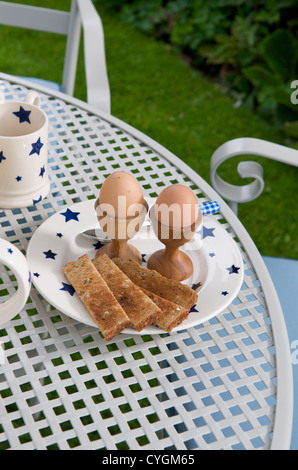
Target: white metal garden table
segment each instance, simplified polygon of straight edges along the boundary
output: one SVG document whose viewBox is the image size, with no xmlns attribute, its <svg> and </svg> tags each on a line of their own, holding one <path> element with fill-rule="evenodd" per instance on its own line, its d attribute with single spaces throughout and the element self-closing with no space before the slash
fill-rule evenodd
<svg viewBox="0 0 298 470">
<path fill-rule="evenodd" d="M 131 172 L 142 186 L 145 195 L 156 197 L 163 187 L 175 183 L 186 184 L 194 190 L 200 201 L 220 200 L 221 212 L 210 217 L 223 227 L 237 243 L 243 259 L 244 279 L 240 291 L 234 299 L 220 314 L 191 328 L 169 334 L 145 335 L 120 334 L 112 342 L 105 342 L 96 328 L 74 320 L 54 307 L 33 287 L 25 309 L 11 321 L 0 328 L 0 338 L 3 358 L 0 368 L 0 449 L 81 449 L 134 450 L 265 449 L 287 449 L 290 445 L 293 397 L 290 352 L 284 319 L 274 287 L 257 249 L 238 219 L 205 181 L 178 158 L 149 138 L 116 118 L 102 114 L 76 99 L 33 85 L 42 94 L 42 108 L 49 117 L 49 170 L 51 182 L 51 193 L 46 199 L 30 207 L 13 210 L 0 210 L 0 237 L 8 239 L 25 253 L 32 235 L 44 221 L 64 208 L 95 198 L 104 179 L 109 173 L 120 169 Z M 6 99 L 22 100 L 31 83 L 2 74 Z M 3 300 L 15 292 L 17 282 L 8 270 L 0 271 L 0 289 Z"/>
</svg>

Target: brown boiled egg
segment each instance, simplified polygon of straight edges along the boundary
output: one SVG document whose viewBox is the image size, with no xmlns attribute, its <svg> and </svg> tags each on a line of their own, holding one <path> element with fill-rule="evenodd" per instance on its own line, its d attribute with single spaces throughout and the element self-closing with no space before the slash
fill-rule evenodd
<svg viewBox="0 0 298 470">
<path fill-rule="evenodd" d="M 99 198 L 99 202 L 101 209 L 109 215 L 121 218 L 133 217 L 139 213 L 144 205 L 144 200 L 141 187 L 132 175 L 123 171 L 117 171 L 109 175 L 104 182 L 101 188 Z"/>
<path fill-rule="evenodd" d="M 174 227 L 188 227 L 195 223 L 198 217 L 199 213 L 198 201 L 196 196 L 192 190 L 186 186 L 181 184 L 174 184 L 164 189 L 158 197 L 154 206 L 154 215 L 162 224 Z"/>
</svg>

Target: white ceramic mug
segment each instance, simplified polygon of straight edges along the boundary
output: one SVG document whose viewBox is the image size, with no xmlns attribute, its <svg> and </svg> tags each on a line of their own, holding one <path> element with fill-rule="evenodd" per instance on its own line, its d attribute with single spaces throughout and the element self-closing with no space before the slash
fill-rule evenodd
<svg viewBox="0 0 298 470">
<path fill-rule="evenodd" d="M 0 299 L 0 325 L 4 324 L 21 312 L 27 301 L 31 287 L 31 276 L 26 258 L 19 249 L 9 242 L 0 238 L 0 263 L 10 269 L 16 277 L 18 284 L 18 288 L 15 294 L 6 301 L 1 303 L 1 296 Z"/>
<path fill-rule="evenodd" d="M 42 200 L 48 193 L 50 189 L 50 184 L 48 179 L 47 162 L 48 120 L 47 116 L 40 108 L 41 101 L 39 95 L 34 91 L 30 91 L 26 96 L 24 102 L 8 101 L 0 104 L 0 208 L 5 209 L 10 209 L 30 206 Z"/>
</svg>

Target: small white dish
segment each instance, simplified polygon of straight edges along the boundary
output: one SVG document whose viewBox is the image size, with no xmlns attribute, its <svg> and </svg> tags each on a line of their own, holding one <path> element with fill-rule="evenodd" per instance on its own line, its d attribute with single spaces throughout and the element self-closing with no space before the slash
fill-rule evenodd
<svg viewBox="0 0 298 470">
<path fill-rule="evenodd" d="M 44 222 L 36 231 L 30 241 L 27 252 L 27 258 L 32 277 L 33 284 L 48 302 L 63 313 L 76 320 L 96 328 L 98 327 L 64 275 L 62 269 L 64 265 L 87 253 L 93 260 L 99 244 L 82 236 L 81 232 L 97 225 L 96 214 L 94 210 L 94 200 L 89 200 L 63 209 Z M 191 277 L 183 282 L 194 288 L 198 294 L 198 302 L 190 310 L 188 318 L 180 325 L 172 331 L 178 331 L 195 326 L 208 320 L 222 312 L 236 297 L 242 285 L 244 272 L 242 259 L 238 246 L 225 229 L 217 222 L 208 216 L 204 216 L 202 227 L 198 230 L 193 240 L 186 244 L 182 249 L 191 257 L 194 267 L 194 271 Z M 129 242 L 142 252 L 144 268 L 151 254 L 163 246 L 155 236 L 151 226 L 144 226 L 138 234 Z M 160 334 L 165 332 L 151 324 L 139 333 L 133 329 L 125 329 L 123 333 L 140 335 L 147 334 Z"/>
<path fill-rule="evenodd" d="M 29 270 L 27 261 L 21 251 L 8 241 L 0 238 L 0 265 L 6 266 L 8 268 L 12 271 L 16 278 L 18 286 L 16 291 L 13 296 L 9 296 L 8 300 L 4 302 L 0 302 L 0 326 L 1 326 L 19 314 L 25 305 L 31 289 L 31 276 Z"/>
</svg>

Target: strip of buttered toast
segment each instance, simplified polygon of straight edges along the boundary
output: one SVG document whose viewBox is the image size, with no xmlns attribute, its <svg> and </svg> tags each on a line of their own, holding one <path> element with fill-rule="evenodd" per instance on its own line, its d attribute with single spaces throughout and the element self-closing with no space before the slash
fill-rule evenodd
<svg viewBox="0 0 298 470">
<path fill-rule="evenodd" d="M 189 310 L 197 301 L 198 296 L 196 292 L 188 286 L 171 279 L 166 278 L 156 271 L 143 268 L 136 263 L 135 261 L 131 260 L 117 258 L 113 258 L 113 262 L 136 284 L 140 287 L 145 289 L 163 298 L 171 301 Z"/>
<path fill-rule="evenodd" d="M 172 329 L 178 326 L 188 317 L 189 313 L 189 309 L 181 306 L 175 303 L 161 297 L 145 289 L 142 289 L 144 293 L 150 297 L 153 301 L 160 309 L 161 313 L 154 322 L 156 326 L 168 332 L 172 331 Z"/>
<path fill-rule="evenodd" d="M 136 285 L 123 273 L 107 255 L 99 252 L 92 261 L 95 267 L 103 278 L 113 294 L 131 321 L 132 325 L 137 331 L 141 331 L 147 326 L 155 322 L 161 311 L 157 305 Z"/>
<path fill-rule="evenodd" d="M 104 339 L 108 341 L 112 339 L 119 333 L 126 328 L 131 326 L 131 322 L 127 315 L 114 296 L 104 280 L 86 254 L 77 260 L 69 263 L 63 267 L 63 272 L 98 325 L 104 337 Z"/>
</svg>

